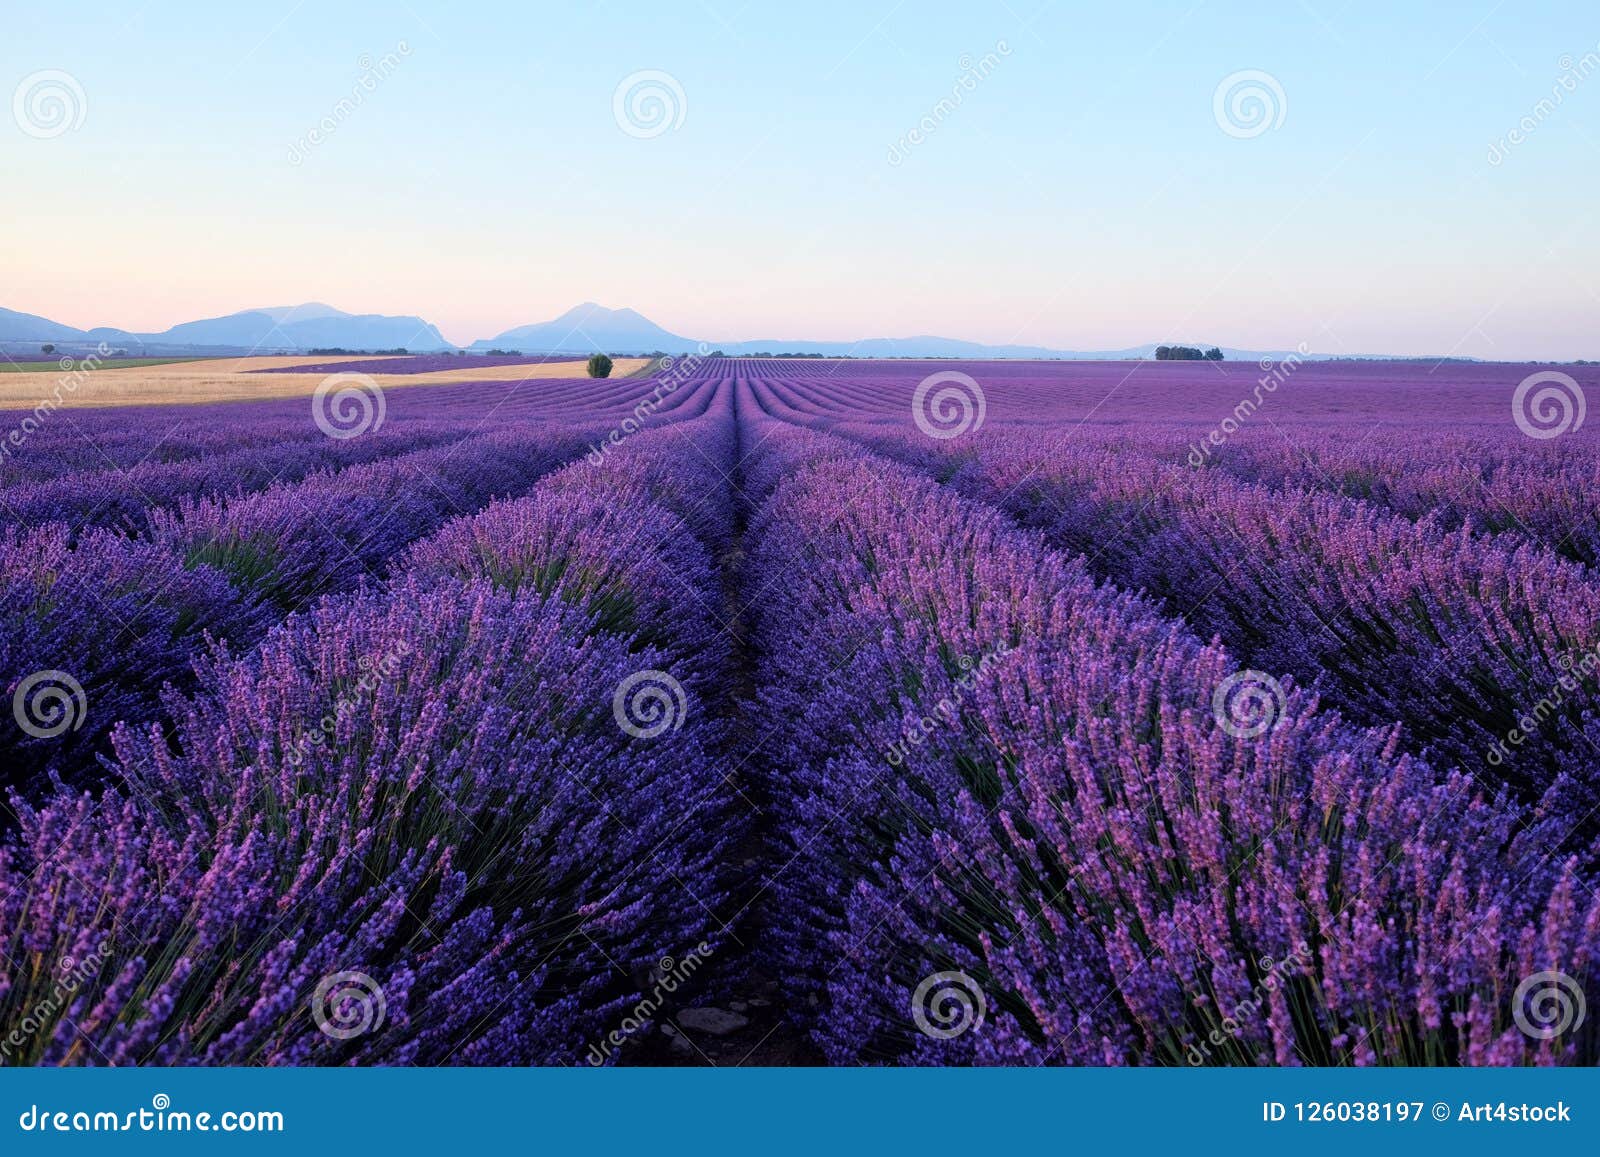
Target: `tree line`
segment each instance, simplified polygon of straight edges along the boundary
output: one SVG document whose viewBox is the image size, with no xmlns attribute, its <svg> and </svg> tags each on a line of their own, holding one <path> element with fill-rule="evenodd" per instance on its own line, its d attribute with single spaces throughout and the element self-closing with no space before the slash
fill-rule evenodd
<svg viewBox="0 0 1600 1157">
<path fill-rule="evenodd" d="M 1197 347 L 1160 345 L 1155 348 L 1155 360 L 1184 360 L 1189 361 L 1202 360 L 1223 361 L 1223 353 L 1217 346 L 1204 351 Z"/>
</svg>

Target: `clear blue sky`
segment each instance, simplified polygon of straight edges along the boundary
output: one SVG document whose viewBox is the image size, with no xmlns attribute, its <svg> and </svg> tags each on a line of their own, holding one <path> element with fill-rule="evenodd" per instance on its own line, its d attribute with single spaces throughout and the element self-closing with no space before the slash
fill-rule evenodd
<svg viewBox="0 0 1600 1157">
<path fill-rule="evenodd" d="M 1589 3 L 1218 3 L 911 2 L 470 4 L 438 2 L 230 5 L 128 1 L 8 5 L 0 48 L 0 97 L 43 70 L 66 71 L 82 92 L 82 124 L 45 137 L 0 112 L 0 213 L 8 223 L 0 269 L 0 304 L 76 324 L 148 329 L 250 306 L 321 300 L 353 311 L 422 313 L 459 342 L 553 316 L 584 299 L 634 307 L 675 332 L 721 338 L 847 338 L 923 333 L 1084 349 L 1177 338 L 1251 347 L 1515 357 L 1600 357 L 1600 9 Z M 682 123 L 650 138 L 624 132 L 613 113 L 618 82 L 641 69 L 667 72 L 682 90 Z M 1267 72 L 1282 92 L 1282 121 L 1253 137 L 1223 131 L 1212 99 L 1224 77 L 1244 69 Z M 998 62 L 951 110 L 934 111 L 958 86 L 963 60 Z M 352 110 L 335 111 L 385 53 L 399 62 Z M 935 128 L 891 165 L 890 152 L 926 116 Z M 1534 126 L 1494 164 L 1489 152 L 1527 117 Z M 1555 108 L 1536 111 L 1566 76 L 1578 77 Z M 330 116 L 335 130 L 307 147 L 307 133 Z"/>
</svg>

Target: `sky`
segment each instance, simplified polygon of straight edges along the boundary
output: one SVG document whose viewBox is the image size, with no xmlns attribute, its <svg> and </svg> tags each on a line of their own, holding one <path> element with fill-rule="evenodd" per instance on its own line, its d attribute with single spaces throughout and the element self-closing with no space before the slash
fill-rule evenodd
<svg viewBox="0 0 1600 1157">
<path fill-rule="evenodd" d="M 420 314 L 460 344 L 556 316 L 583 300 L 636 309 L 672 332 L 698 338 L 839 340 L 920 334 L 1084 350 L 1175 340 L 1248 348 L 1525 359 L 1600 356 L 1600 12 L 1589 2 L 1063 3 L 885 0 L 497 3 L 439 0 L 323 5 L 287 0 L 248 4 L 7 2 L 0 52 L 0 218 L 0 305 L 75 325 L 159 331 L 179 321 L 315 299 L 352 312 Z"/>
</svg>

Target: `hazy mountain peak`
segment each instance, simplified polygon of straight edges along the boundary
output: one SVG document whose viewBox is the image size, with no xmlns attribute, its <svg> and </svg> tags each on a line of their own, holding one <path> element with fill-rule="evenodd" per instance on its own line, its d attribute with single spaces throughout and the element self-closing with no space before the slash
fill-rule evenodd
<svg viewBox="0 0 1600 1157">
<path fill-rule="evenodd" d="M 695 341 L 668 332 L 630 308 L 612 309 L 587 300 L 550 321 L 517 327 L 489 339 L 474 342 L 473 349 L 512 348 L 532 352 L 586 353 L 593 352 L 619 353 L 686 350 L 694 347 Z"/>
<path fill-rule="evenodd" d="M 292 306 L 270 307 L 246 311 L 266 314 L 279 324 L 290 322 L 332 317 L 350 317 L 349 313 L 319 302 L 310 302 Z"/>
<path fill-rule="evenodd" d="M 622 319 L 649 324 L 643 317 L 631 308 L 613 309 L 591 301 L 586 301 L 570 309 L 560 316 L 556 321 L 582 321 L 595 322 Z"/>
</svg>

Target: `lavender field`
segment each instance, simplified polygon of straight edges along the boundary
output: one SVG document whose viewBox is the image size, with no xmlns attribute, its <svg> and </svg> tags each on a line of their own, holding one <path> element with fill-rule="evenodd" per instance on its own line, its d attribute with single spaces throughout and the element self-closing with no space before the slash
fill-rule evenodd
<svg viewBox="0 0 1600 1157">
<path fill-rule="evenodd" d="M 0 457 L 0 675 L 11 714 L 0 731 L 0 1063 L 15 1065 L 1595 1065 L 1600 1057 L 1600 579 L 1600 435 L 1582 419 L 1600 367 L 1451 362 L 949 362 L 687 357 L 648 376 L 457 383 L 274 401 L 58 411 Z M 450 358 L 410 358 L 401 370 L 449 369 Z"/>
</svg>

